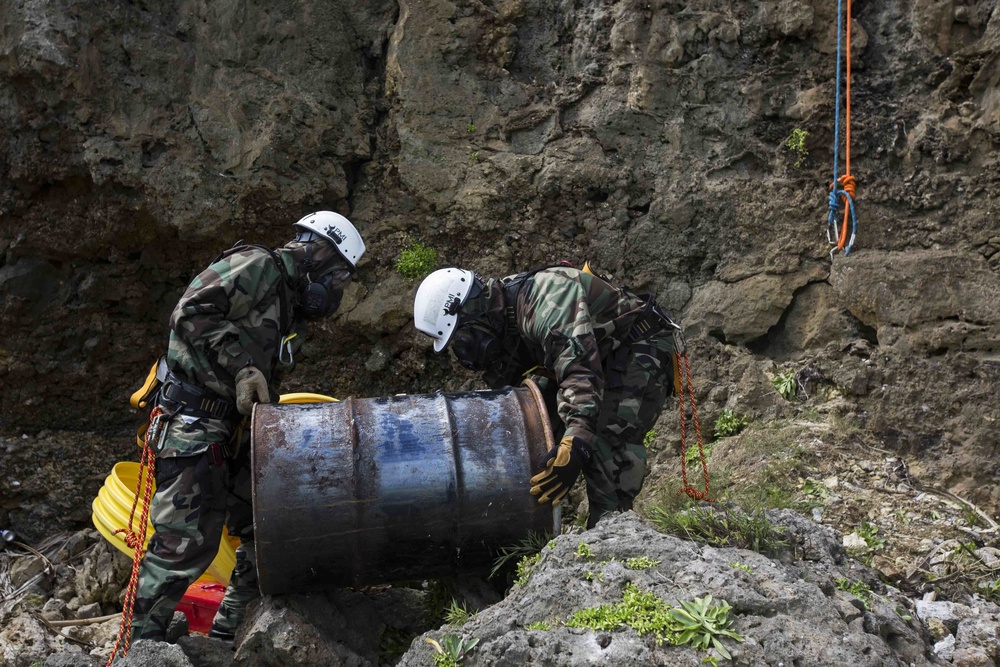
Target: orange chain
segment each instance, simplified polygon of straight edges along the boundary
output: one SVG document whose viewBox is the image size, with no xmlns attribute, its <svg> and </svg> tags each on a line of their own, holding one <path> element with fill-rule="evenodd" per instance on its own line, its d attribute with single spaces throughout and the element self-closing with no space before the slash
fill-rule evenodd
<svg viewBox="0 0 1000 667">
<path fill-rule="evenodd" d="M 114 530 L 112 534 L 125 533 L 124 541 L 134 552 L 131 573 L 124 600 L 120 627 L 114 647 L 109 657 L 105 667 L 110 667 L 122 645 L 122 657 L 127 656 L 130 648 L 134 607 L 140 564 L 144 555 L 150 507 L 155 476 L 155 465 L 156 459 L 150 440 L 155 430 L 151 425 L 163 412 L 158 406 L 150 414 L 150 427 L 146 432 L 145 444 L 143 448 L 135 494 L 127 527 Z M 133 531 L 135 511 L 141 494 L 143 498 L 139 531 Z"/>
<path fill-rule="evenodd" d="M 686 376 L 686 382 L 682 380 L 680 393 L 678 395 L 680 407 L 681 453 L 683 487 L 678 493 L 684 493 L 694 500 L 705 500 L 709 502 L 715 502 L 710 496 L 709 476 L 700 427 L 693 387 L 693 383 L 688 355 L 686 353 L 678 355 L 679 361 L 683 361 L 683 365 Z M 687 451 L 686 436 L 685 391 L 689 395 L 704 481 L 704 490 L 700 491 L 691 487 L 688 481 L 686 455 Z M 680 362 L 676 367 L 680 370 Z"/>
</svg>

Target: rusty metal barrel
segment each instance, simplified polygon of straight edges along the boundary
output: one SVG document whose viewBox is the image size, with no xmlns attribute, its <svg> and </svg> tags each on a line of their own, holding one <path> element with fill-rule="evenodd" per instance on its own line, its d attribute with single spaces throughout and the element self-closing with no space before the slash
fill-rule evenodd
<svg viewBox="0 0 1000 667">
<path fill-rule="evenodd" d="M 480 571 L 489 567 L 500 548 L 518 543 L 531 533 L 552 531 L 552 507 L 538 504 L 529 493 L 531 475 L 541 469 L 552 438 L 547 412 L 536 386 L 529 385 L 501 390 L 352 399 L 343 402 L 255 406 L 252 422 L 252 472 L 255 537 L 260 590 L 267 594 L 375 584 Z"/>
</svg>

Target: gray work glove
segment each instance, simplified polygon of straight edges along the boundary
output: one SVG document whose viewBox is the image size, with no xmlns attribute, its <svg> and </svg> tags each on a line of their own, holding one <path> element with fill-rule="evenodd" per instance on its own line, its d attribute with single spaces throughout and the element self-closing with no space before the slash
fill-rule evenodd
<svg viewBox="0 0 1000 667">
<path fill-rule="evenodd" d="M 237 408 L 240 414 L 248 416 L 252 413 L 254 402 L 269 403 L 270 399 L 267 383 L 262 373 L 255 366 L 247 366 L 238 372 L 235 377 L 236 385 L 236 400 Z"/>
</svg>

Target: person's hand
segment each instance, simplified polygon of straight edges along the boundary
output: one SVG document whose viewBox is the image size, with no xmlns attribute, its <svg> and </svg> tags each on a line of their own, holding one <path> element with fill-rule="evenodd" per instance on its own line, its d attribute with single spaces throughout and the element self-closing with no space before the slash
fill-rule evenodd
<svg viewBox="0 0 1000 667">
<path fill-rule="evenodd" d="M 252 412 L 254 402 L 269 403 L 270 399 L 267 384 L 262 373 L 255 366 L 247 366 L 239 371 L 235 377 L 236 385 L 236 399 L 237 409 L 241 415 L 249 416 Z"/>
<path fill-rule="evenodd" d="M 530 495 L 538 496 L 538 503 L 552 502 L 553 506 L 557 506 L 562 499 L 569 491 L 577 479 L 584 465 L 590 458 L 590 450 L 579 437 L 565 436 L 558 445 L 550 450 L 547 457 L 545 470 L 531 478 Z"/>
</svg>

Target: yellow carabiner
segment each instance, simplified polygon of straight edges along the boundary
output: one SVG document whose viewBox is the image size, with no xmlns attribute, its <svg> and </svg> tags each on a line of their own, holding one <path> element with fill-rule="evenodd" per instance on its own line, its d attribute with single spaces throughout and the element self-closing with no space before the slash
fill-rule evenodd
<svg viewBox="0 0 1000 667">
<path fill-rule="evenodd" d="M 279 362 L 289 365 L 293 363 L 293 356 L 291 342 L 293 339 L 297 337 L 297 333 L 292 333 L 282 338 L 279 348 Z M 287 359 L 284 357 L 287 352 Z"/>
</svg>

